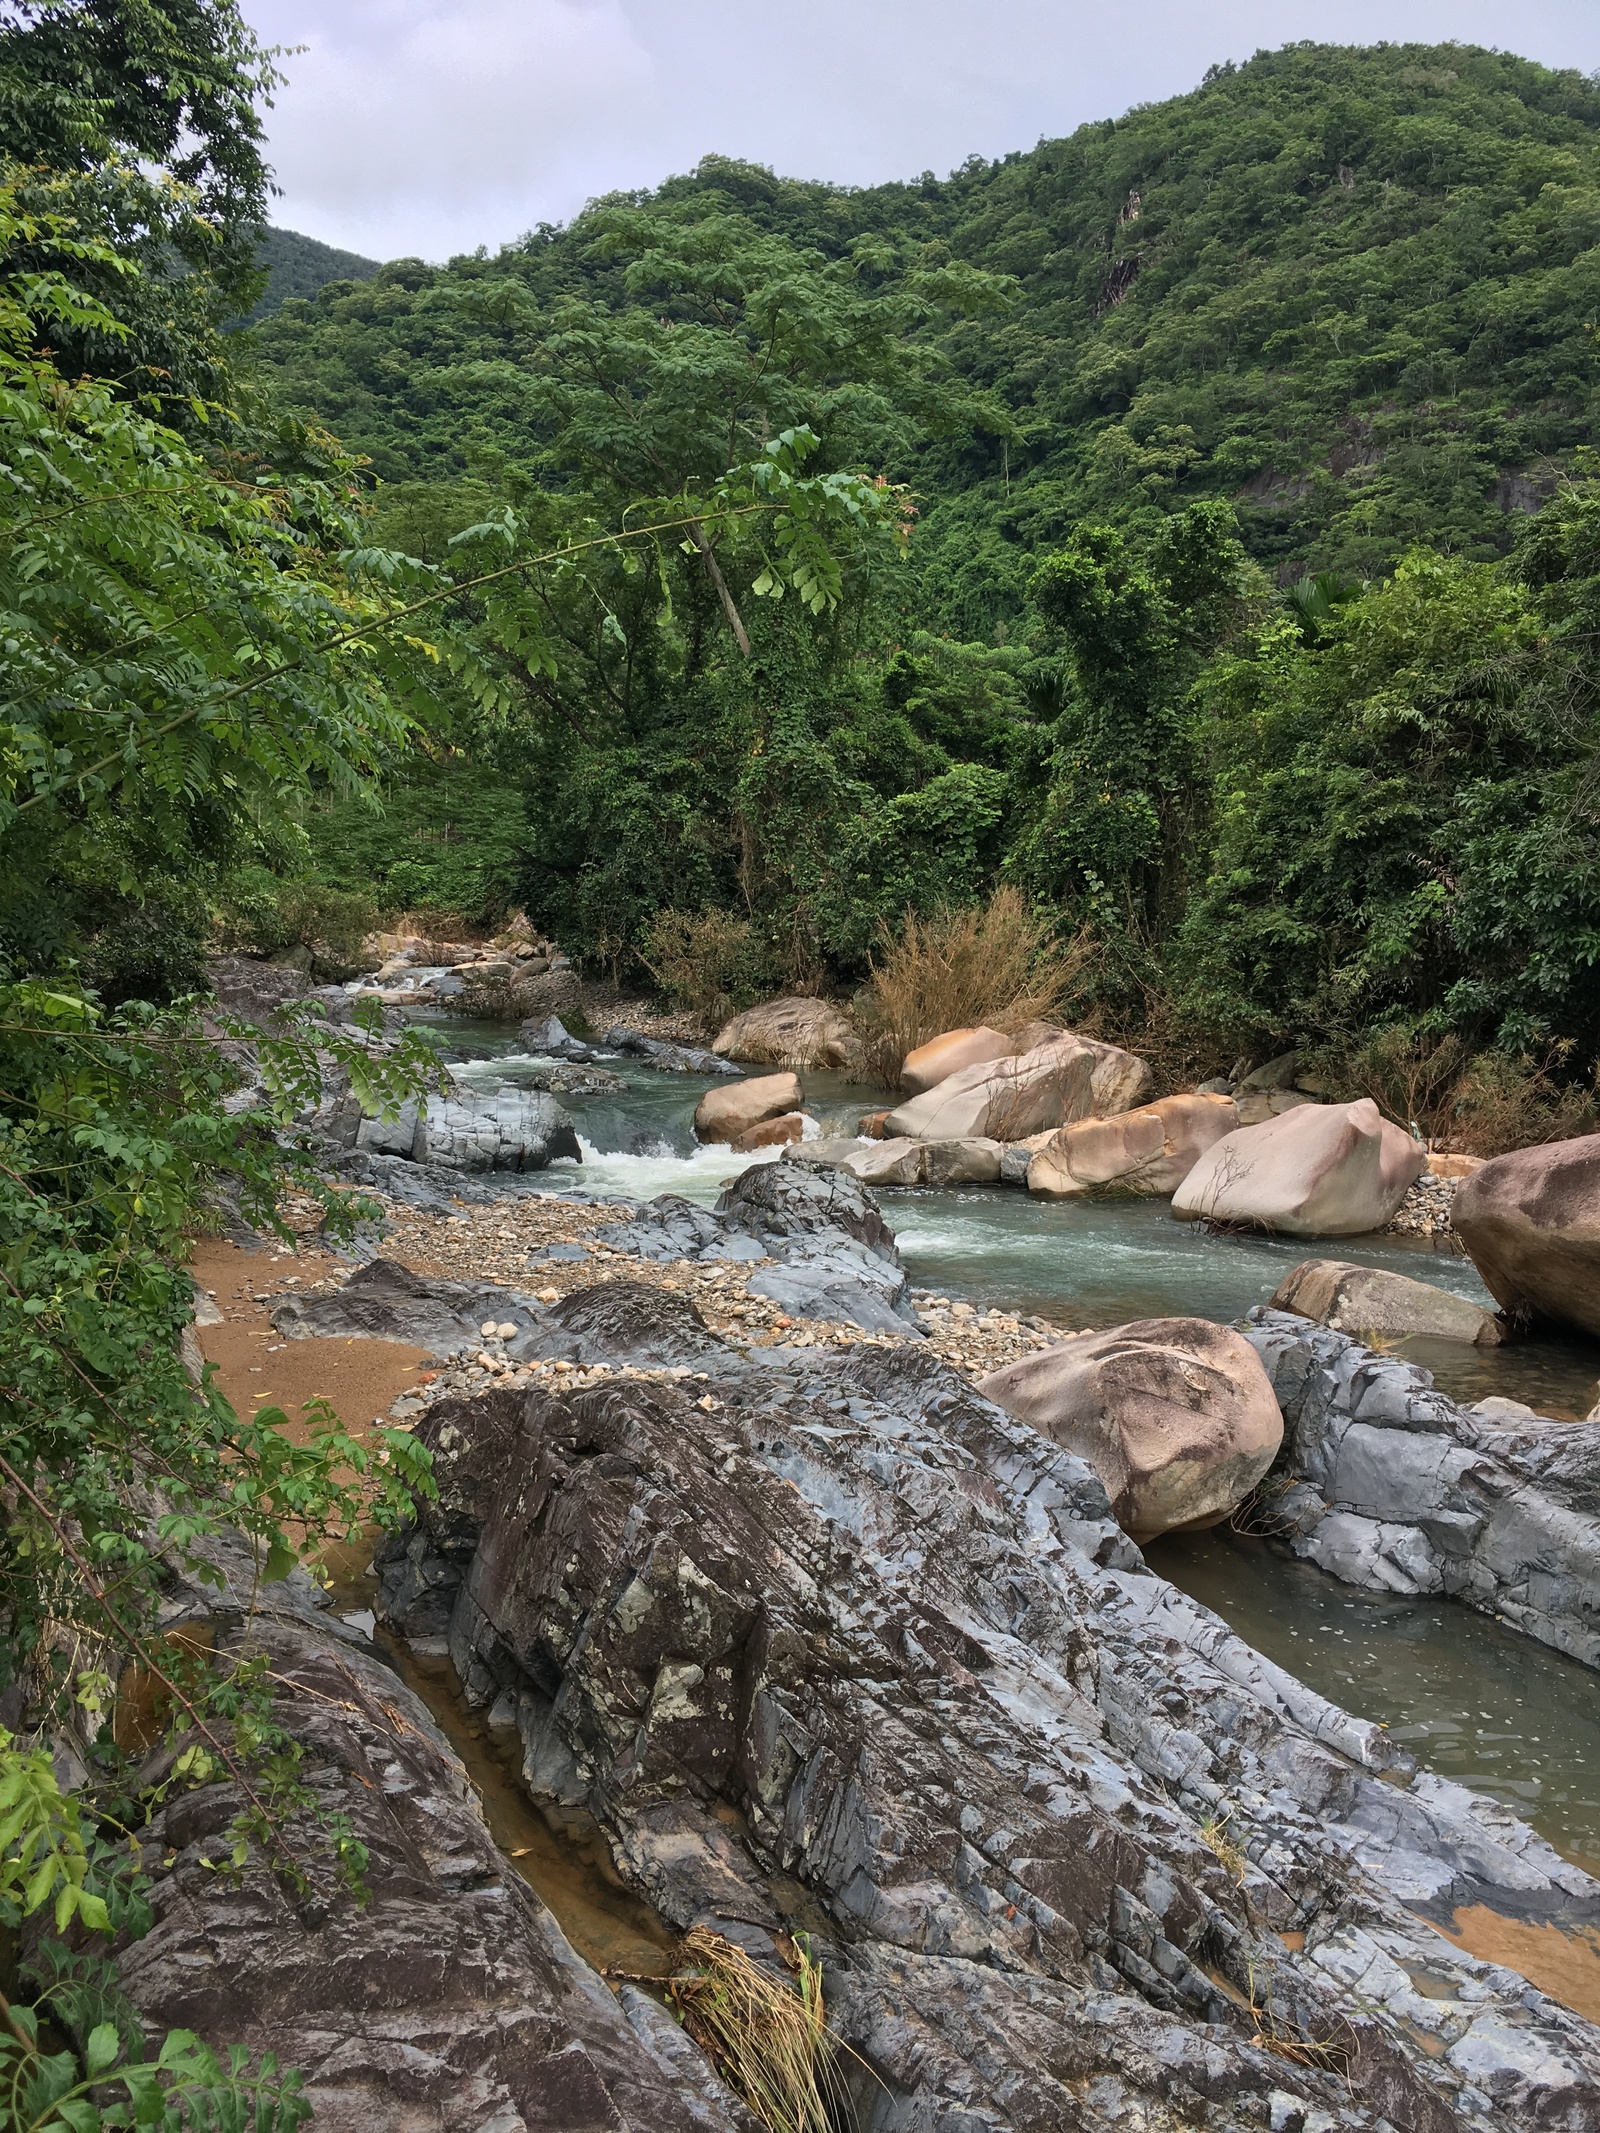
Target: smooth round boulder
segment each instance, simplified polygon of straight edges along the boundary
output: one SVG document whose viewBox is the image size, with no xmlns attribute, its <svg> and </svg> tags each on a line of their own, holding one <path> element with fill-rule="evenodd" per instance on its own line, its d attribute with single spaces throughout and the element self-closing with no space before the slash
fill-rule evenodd
<svg viewBox="0 0 1600 2133">
<path fill-rule="evenodd" d="M 1049 1198 L 1071 1198 L 1087 1194 L 1163 1196 L 1173 1194 L 1205 1151 L 1237 1127 L 1237 1115 L 1231 1097 L 1183 1093 L 1107 1118 L 1086 1119 L 1056 1131 L 1035 1154 L 1027 1168 L 1028 1191 Z"/>
<path fill-rule="evenodd" d="M 906 1053 L 900 1075 L 901 1087 L 913 1095 L 926 1092 L 959 1070 L 1011 1057 L 1018 1048 L 1014 1037 L 982 1025 L 945 1032 Z"/>
<path fill-rule="evenodd" d="M 1172 1197 L 1173 1215 L 1305 1236 L 1358 1234 L 1383 1228 L 1427 1163 L 1426 1150 L 1401 1129 L 1383 1118 L 1370 1098 L 1346 1104 L 1308 1103 L 1226 1136 L 1202 1155 Z"/>
<path fill-rule="evenodd" d="M 924 1139 L 990 1138 L 1008 1142 L 1094 1114 L 1093 1074 L 1097 1063 L 1096 1049 L 1071 1034 L 1064 1033 L 1020 1055 L 957 1069 L 932 1088 L 896 1107 L 884 1121 L 885 1136 Z"/>
<path fill-rule="evenodd" d="M 791 996 L 765 1002 L 734 1016 L 719 1033 L 712 1048 L 720 1055 L 739 1062 L 805 1070 L 847 1069 L 859 1063 L 860 1049 L 853 1030 L 843 1014 L 829 1002 L 810 996 Z"/>
<path fill-rule="evenodd" d="M 1245 1500 L 1268 1472 L 1283 1440 L 1283 1421 L 1270 1380 L 1251 1343 L 1233 1329 L 1200 1318 L 1138 1320 L 1109 1330 L 1080 1334 L 981 1378 L 978 1392 L 1092 1466 L 1106 1487 L 1116 1519 L 1136 1541 L 1218 1524 Z"/>
<path fill-rule="evenodd" d="M 1522 1149 L 1489 1160 L 1461 1181 L 1453 1198 L 1452 1221 L 1484 1282 L 1515 1326 L 1547 1321 L 1600 1336 L 1600 1135 L 1589 1136 Z"/>
<path fill-rule="evenodd" d="M 749 1130 L 769 1120 L 800 1110 L 804 1097 L 799 1077 L 792 1072 L 730 1081 L 707 1091 L 696 1108 L 693 1123 L 696 1138 L 703 1143 L 730 1143 Z"/>
</svg>

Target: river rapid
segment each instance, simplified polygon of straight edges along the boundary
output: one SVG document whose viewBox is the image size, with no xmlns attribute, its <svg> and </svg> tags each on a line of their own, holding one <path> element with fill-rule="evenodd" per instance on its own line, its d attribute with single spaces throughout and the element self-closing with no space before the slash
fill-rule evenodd
<svg viewBox="0 0 1600 2133">
<path fill-rule="evenodd" d="M 1426 1765 L 1511 1807 L 1570 1859 L 1600 1873 L 1600 1697 L 1590 1671 L 1453 1602 L 1356 1592 L 1276 1545 L 1222 1529 L 1166 1538 L 1147 1550 L 1152 1568 L 1219 1614 L 1251 1644 L 1346 1710 L 1384 1723 Z M 1070 1328 L 1098 1328 L 1141 1317 L 1192 1315 L 1227 1321 L 1268 1298 L 1289 1269 L 1308 1256 L 1330 1255 L 1423 1278 L 1482 1304 L 1492 1304 L 1469 1260 L 1395 1237 L 1302 1240 L 1212 1235 L 1172 1217 L 1165 1201 L 1046 1203 L 1008 1186 L 884 1190 L 878 1195 L 914 1284 L 937 1295 L 1041 1315 Z M 694 1143 L 691 1116 L 710 1080 L 661 1074 L 628 1058 L 605 1060 L 626 1085 L 621 1093 L 560 1098 L 575 1120 L 585 1158 L 542 1174 L 540 1189 L 643 1200 L 668 1191 L 706 1205 L 749 1159 Z M 1413 1339 L 1398 1351 L 1431 1371 L 1441 1389 L 1463 1403 L 1501 1394 L 1575 1425 L 1600 1395 L 1600 1346 L 1540 1339 L 1490 1350 Z M 514 1030 L 455 1021 L 437 1030 L 442 1044 L 482 1055 L 451 1065 L 459 1080 L 484 1088 L 528 1079 L 550 1064 L 521 1053 Z M 882 1096 L 833 1074 L 806 1074 L 807 1106 L 827 1131 L 847 1132 Z"/>
</svg>

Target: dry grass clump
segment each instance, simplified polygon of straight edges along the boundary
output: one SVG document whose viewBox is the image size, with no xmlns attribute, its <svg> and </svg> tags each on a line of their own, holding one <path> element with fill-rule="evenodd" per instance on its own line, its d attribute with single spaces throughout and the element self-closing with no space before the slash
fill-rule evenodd
<svg viewBox="0 0 1600 2133">
<path fill-rule="evenodd" d="M 767 986 L 769 958 L 764 942 L 750 920 L 719 908 L 691 914 L 669 909 L 657 912 L 649 925 L 638 957 L 672 1004 L 691 1013 L 710 1030 L 759 998 Z"/>
<path fill-rule="evenodd" d="M 1056 941 L 1048 921 L 1031 910 L 1016 887 L 997 889 L 985 906 L 945 909 L 924 917 L 908 911 L 898 938 L 884 927 L 873 962 L 871 980 L 854 1002 L 869 1071 L 884 1087 L 896 1087 L 905 1053 L 947 1030 L 985 1025 L 1010 1033 L 1033 1021 L 1060 1018 L 1077 990 L 1092 956 L 1092 944 L 1084 933 L 1064 945 Z"/>
<path fill-rule="evenodd" d="M 1459 1036 L 1398 1027 L 1381 1029 L 1347 1046 L 1331 1047 L 1316 1059 L 1337 1093 L 1371 1097 L 1388 1116 L 1406 1125 L 1414 1122 L 1433 1144 L 1484 1157 L 1600 1131 L 1600 1106 L 1594 1084 L 1575 1083 L 1569 1076 L 1571 1044 L 1553 1044 L 1540 1053 L 1473 1052 Z"/>
<path fill-rule="evenodd" d="M 801 1935 L 794 1942 L 796 1976 L 793 1984 L 753 1960 L 744 1950 L 713 1930 L 696 1926 L 682 1944 L 690 1966 L 667 1982 L 666 1989 L 690 2035 L 712 2056 L 722 2074 L 771 2133 L 834 2133 L 844 2094 L 835 2066 L 836 2041 L 826 2028 L 820 1969 Z"/>
</svg>

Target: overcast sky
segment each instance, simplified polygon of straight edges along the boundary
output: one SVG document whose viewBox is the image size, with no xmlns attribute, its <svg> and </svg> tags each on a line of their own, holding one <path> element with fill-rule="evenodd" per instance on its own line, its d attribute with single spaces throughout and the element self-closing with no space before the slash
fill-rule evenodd
<svg viewBox="0 0 1600 2133">
<path fill-rule="evenodd" d="M 282 192 L 273 221 L 375 257 L 435 257 L 509 240 L 542 220 L 562 222 L 598 193 L 652 184 L 715 151 L 768 164 L 785 174 L 857 184 L 951 169 L 976 152 L 990 157 L 1194 86 L 1209 64 L 1296 39 L 1462 41 L 1504 47 L 1553 65 L 1600 70 L 1600 0 L 732 0 L 729 0 L 244 0 L 245 12 L 266 41 L 307 48 L 280 63 L 290 79 L 269 116 L 271 153 Z"/>
</svg>

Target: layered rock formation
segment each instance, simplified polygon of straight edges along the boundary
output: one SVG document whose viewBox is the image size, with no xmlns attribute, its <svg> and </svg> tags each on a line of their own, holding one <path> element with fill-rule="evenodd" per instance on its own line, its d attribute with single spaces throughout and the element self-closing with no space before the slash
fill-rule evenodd
<svg viewBox="0 0 1600 2133">
<path fill-rule="evenodd" d="M 1590 1666 L 1600 1667 L 1600 1432 L 1541 1419 L 1496 1400 L 1465 1409 L 1438 1392 L 1428 1371 L 1370 1351 L 1355 1339 L 1282 1312 L 1256 1308 L 1244 1325 L 1271 1378 L 1286 1422 L 1282 1467 L 1290 1486 L 1272 1499 L 1272 1511 L 1298 1553 L 1353 1585 L 1405 1593 L 1444 1593 L 1497 1616 Z"/>
<path fill-rule="evenodd" d="M 151 2028 L 183 2027 L 301 2068 L 321 2133 L 753 2133 L 760 2129 L 659 2005 L 630 1984 L 615 1992 L 574 1950 L 545 1906 L 493 1843 L 463 1768 L 421 1704 L 363 1639 L 316 1615 L 305 1575 L 261 1592 L 254 1614 L 248 1573 L 223 1593 L 190 1599 L 219 1653 L 264 1659 L 273 1681 L 275 1716 L 303 1755 L 299 1773 L 324 1814 L 339 1814 L 368 1855 L 364 1906 L 336 1881 L 326 1829 L 302 1813 L 279 1834 L 306 1879 L 300 1888 L 258 1860 L 234 1877 L 213 1864 L 244 1801 L 231 1783 L 173 1795 L 142 1837 L 155 1920 L 150 1933 L 120 1951 L 121 1981 Z"/>
<path fill-rule="evenodd" d="M 556 1813 L 595 1816 L 627 1877 L 675 1924 L 710 1923 L 763 1957 L 793 1923 L 813 1933 L 863 2126 L 963 2133 L 1045 2133 L 1044 2128 L 1409 2133 L 1584 2127 L 1600 2119 L 1600 2036 L 1517 1978 L 1464 1955 L 1421 1922 L 1471 1900 L 1573 1924 L 1600 1918 L 1600 1889 L 1500 1808 L 1416 1769 L 1386 1735 L 1324 1703 L 1143 1567 L 1090 1468 L 914 1352 L 862 1349 L 825 1362 L 702 1356 L 712 1391 L 656 1378 L 576 1394 L 441 1403 L 426 1420 L 441 1492 L 384 1551 L 382 1613 L 402 1633 L 445 1637 L 470 1701 L 516 1719 L 527 1787 Z M 668 1333 L 659 1301 L 615 1284 L 606 1335 L 640 1352 Z"/>
</svg>

